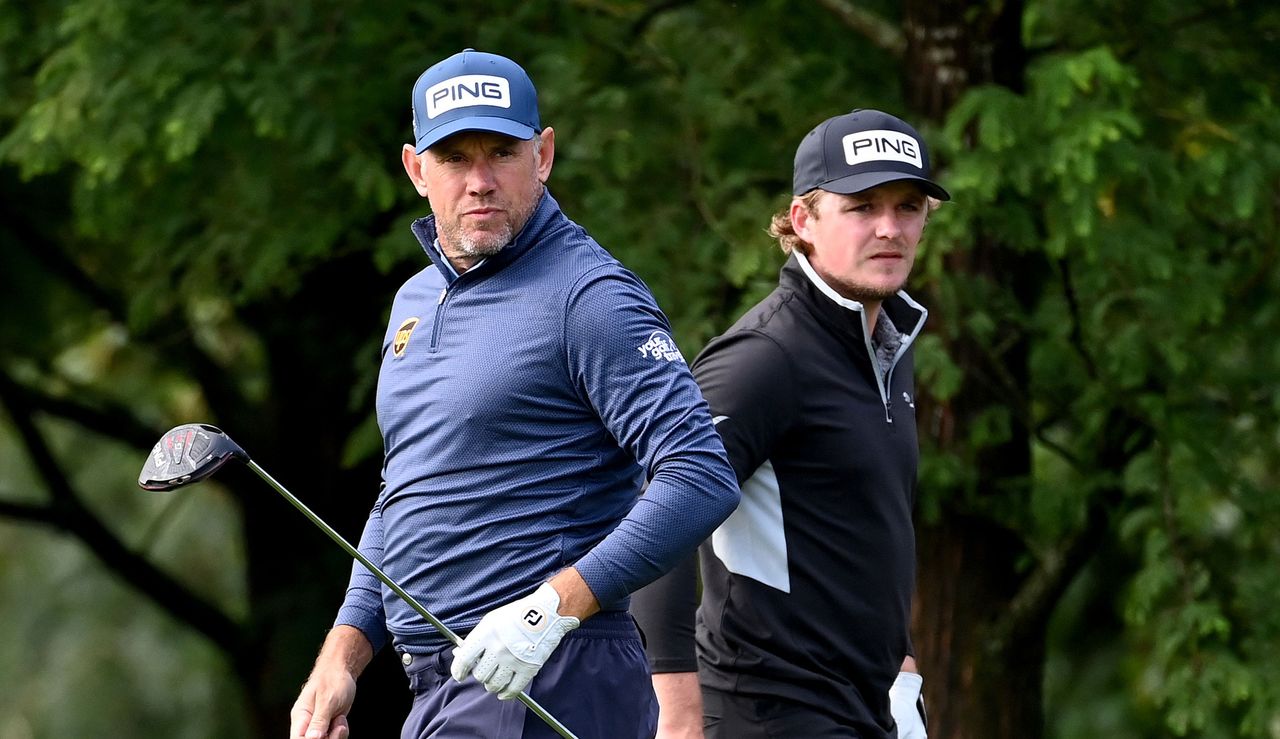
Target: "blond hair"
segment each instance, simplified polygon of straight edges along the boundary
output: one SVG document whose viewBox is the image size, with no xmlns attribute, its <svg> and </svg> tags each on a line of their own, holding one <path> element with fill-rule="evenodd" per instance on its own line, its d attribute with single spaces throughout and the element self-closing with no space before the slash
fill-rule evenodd
<svg viewBox="0 0 1280 739">
<path fill-rule="evenodd" d="M 770 236 L 778 240 L 779 245 L 783 252 L 789 254 L 794 250 L 807 256 L 812 252 L 812 245 L 796 234 L 790 215 L 791 203 L 789 205 L 773 215 L 767 231 Z M 817 204 L 825 192 L 819 189 L 814 189 L 803 195 L 795 197 L 792 202 L 799 201 L 814 219 L 818 218 Z"/>
</svg>

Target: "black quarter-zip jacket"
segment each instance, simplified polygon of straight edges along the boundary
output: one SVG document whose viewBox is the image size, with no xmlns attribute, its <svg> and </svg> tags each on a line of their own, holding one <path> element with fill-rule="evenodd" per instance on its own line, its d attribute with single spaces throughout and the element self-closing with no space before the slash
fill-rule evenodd
<svg viewBox="0 0 1280 739">
<path fill-rule="evenodd" d="M 794 254 L 781 269 L 779 287 L 706 347 L 692 368 L 711 409 L 743 492 L 741 505 L 701 548 L 703 594 L 697 616 L 697 663 L 703 685 L 748 696 L 779 696 L 826 711 L 866 739 L 894 736 L 887 692 L 910 648 L 908 628 L 915 569 L 913 518 L 918 457 L 914 402 L 912 345 L 928 313 L 901 291 L 880 306 L 901 336 L 896 351 L 880 361 L 868 336 L 862 306 L 837 296 Z M 655 671 L 687 670 L 687 617 L 671 600 L 671 581 L 639 594 L 633 608 L 648 633 Z"/>
</svg>

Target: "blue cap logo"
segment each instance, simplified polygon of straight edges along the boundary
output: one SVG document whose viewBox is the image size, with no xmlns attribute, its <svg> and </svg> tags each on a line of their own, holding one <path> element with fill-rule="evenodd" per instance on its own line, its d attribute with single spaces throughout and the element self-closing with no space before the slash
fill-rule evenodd
<svg viewBox="0 0 1280 739">
<path fill-rule="evenodd" d="M 511 108 L 510 87 L 508 79 L 490 75 L 464 75 L 443 81 L 427 89 L 425 93 L 426 116 L 431 119 L 451 110 L 474 105 L 485 105 L 506 108 Z"/>
<path fill-rule="evenodd" d="M 487 131 L 529 140 L 541 130 L 536 91 L 526 72 L 514 62 L 504 57 L 468 49 L 438 63 L 425 71 L 416 81 L 412 102 L 416 152 L 420 154 L 449 136 L 466 131 Z"/>
</svg>

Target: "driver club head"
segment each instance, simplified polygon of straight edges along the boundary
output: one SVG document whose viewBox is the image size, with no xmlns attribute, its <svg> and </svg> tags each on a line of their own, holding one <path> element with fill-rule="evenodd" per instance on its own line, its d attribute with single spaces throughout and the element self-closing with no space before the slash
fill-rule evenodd
<svg viewBox="0 0 1280 739">
<path fill-rule="evenodd" d="M 200 481 L 210 476 L 233 458 L 246 463 L 250 458 L 244 450 L 219 429 L 211 425 L 195 423 L 177 426 L 165 433 L 152 449 L 140 473 L 138 483 L 141 488 L 150 491 L 169 491 L 184 485 Z"/>
</svg>

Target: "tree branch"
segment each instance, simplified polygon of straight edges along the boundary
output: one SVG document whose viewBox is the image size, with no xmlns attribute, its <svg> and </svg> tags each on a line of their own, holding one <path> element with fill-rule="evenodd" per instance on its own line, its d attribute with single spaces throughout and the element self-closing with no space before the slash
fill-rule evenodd
<svg viewBox="0 0 1280 739">
<path fill-rule="evenodd" d="M 1107 488 L 1090 507 L 1083 527 L 1059 546 L 1041 558 L 1039 565 L 1024 582 L 1010 602 L 1003 617 L 993 627 L 986 646 L 991 654 L 1000 654 L 1034 635 L 1047 621 L 1051 611 L 1067 588 L 1092 557 L 1105 538 L 1110 527 L 1107 509 L 1122 499 L 1122 492 L 1114 488 Z"/>
<path fill-rule="evenodd" d="M 1064 296 L 1067 301 L 1071 318 L 1070 343 L 1084 363 L 1090 379 L 1098 380 L 1098 372 L 1096 364 L 1084 341 L 1079 303 L 1077 298 L 1069 262 L 1065 257 L 1058 261 L 1059 270 Z"/>
<path fill-rule="evenodd" d="M 46 524 L 51 524 L 57 519 L 52 506 L 42 505 L 31 505 L 3 499 L 9 497 L 7 494 L 0 494 L 0 517 L 29 521 Z"/>
<path fill-rule="evenodd" d="M 649 27 L 661 14 L 684 5 L 690 4 L 689 0 L 664 0 L 647 8 L 632 24 L 630 34 L 632 38 L 638 38 L 647 33 Z"/>
<path fill-rule="evenodd" d="M 93 403 L 86 403 L 67 398 L 48 395 L 40 390 L 20 383 L 0 371 L 0 385 L 4 385 L 4 391 L 18 403 L 31 409 L 68 420 L 84 428 L 110 438 L 119 439 L 137 447 L 149 449 L 159 436 L 159 432 L 137 419 L 128 408 L 107 401 L 97 400 Z"/>
<path fill-rule="evenodd" d="M 875 46 L 891 54 L 897 59 L 901 60 L 905 53 L 907 44 L 905 35 L 900 28 L 874 13 L 858 7 L 847 0 L 818 0 L 819 4 L 837 16 L 846 26 L 867 38 Z"/>
<path fill-rule="evenodd" d="M 54 241 L 45 237 L 18 219 L 12 219 L 5 225 L 15 237 L 13 241 L 54 277 L 61 281 L 92 304 L 105 311 L 112 321 L 128 326 L 127 303 L 118 294 L 105 288 L 90 275 Z M 137 342 L 150 341 L 160 346 L 176 365 L 183 366 L 201 385 L 210 406 L 215 409 L 245 406 L 245 400 L 234 386 L 225 381 L 226 371 L 190 338 L 190 329 L 184 324 L 176 335 L 163 335 L 161 327 L 157 325 L 134 336 Z M 148 448 L 153 439 L 138 444 Z"/>
<path fill-rule="evenodd" d="M 195 594 L 140 555 L 129 549 L 92 513 L 78 496 L 34 423 L 32 406 L 8 382 L 0 381 L 0 400 L 9 410 L 10 419 L 26 448 L 35 468 L 48 487 L 52 502 L 45 506 L 34 506 L 11 502 L 0 503 L 0 513 L 44 524 L 79 539 L 110 570 L 137 589 L 177 619 L 188 624 L 203 634 L 227 654 L 233 663 L 242 659 L 244 640 L 241 627 L 217 607 Z"/>
<path fill-rule="evenodd" d="M 12 235 L 12 243 L 20 246 L 22 250 L 50 273 L 81 294 L 91 303 L 105 310 L 116 320 L 123 321 L 125 308 L 119 297 L 106 291 L 63 251 L 61 244 L 39 233 L 22 218 L 7 218 L 4 228 Z"/>
<path fill-rule="evenodd" d="M 1087 509 L 1085 522 L 1082 528 L 1040 559 L 1039 565 L 1024 582 L 1010 602 L 1004 617 L 993 626 L 987 647 L 994 655 L 1010 648 L 1044 627 L 1053 608 L 1108 535 L 1115 512 L 1123 509 L 1125 494 L 1122 484 L 1110 484 L 1094 495 Z M 1100 441 L 1096 469 L 1118 479 L 1131 456 L 1154 442 L 1156 435 L 1152 427 L 1121 408 L 1112 408 L 1106 428 L 1113 429 L 1112 435 Z M 1138 434 L 1136 445 L 1124 444 L 1124 440 Z"/>
</svg>

